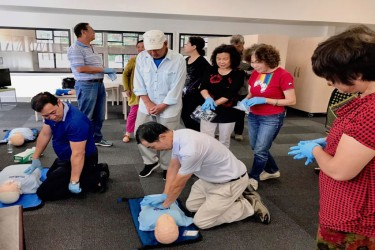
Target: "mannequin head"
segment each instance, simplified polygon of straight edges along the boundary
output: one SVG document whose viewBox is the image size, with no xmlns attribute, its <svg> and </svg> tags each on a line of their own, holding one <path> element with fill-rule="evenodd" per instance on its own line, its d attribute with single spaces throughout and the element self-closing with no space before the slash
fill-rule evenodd
<svg viewBox="0 0 375 250">
<path fill-rule="evenodd" d="M 4 204 L 10 204 L 16 202 L 19 198 L 21 193 L 22 193 L 20 189 L 20 185 L 19 183 L 12 180 L 9 180 L 0 185 L 0 202 Z"/>
<path fill-rule="evenodd" d="M 23 145 L 25 140 L 24 136 L 20 133 L 16 132 L 18 133 L 14 133 L 9 139 L 9 141 L 10 141 L 12 145 L 17 146 L 21 146 Z"/>
<path fill-rule="evenodd" d="M 177 225 L 173 217 L 167 214 L 164 214 L 160 216 L 157 220 L 154 232 L 156 240 L 160 243 L 165 244 L 170 244 L 177 240 L 177 239 L 179 235 L 179 230 Z"/>
</svg>

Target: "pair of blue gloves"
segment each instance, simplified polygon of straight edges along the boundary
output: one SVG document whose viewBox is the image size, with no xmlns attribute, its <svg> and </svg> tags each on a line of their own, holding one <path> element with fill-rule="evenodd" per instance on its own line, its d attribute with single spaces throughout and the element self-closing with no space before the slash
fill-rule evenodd
<svg viewBox="0 0 375 250">
<path fill-rule="evenodd" d="M 305 141 L 301 141 L 295 146 L 291 147 L 289 153 L 288 151 L 288 155 L 294 155 L 293 159 L 300 159 L 307 158 L 305 162 L 306 166 L 313 162 L 315 158 L 312 152 L 313 150 L 316 146 L 320 146 L 325 149 L 326 143 L 327 145 L 326 138 L 320 138 L 318 139 Z"/>
<path fill-rule="evenodd" d="M 254 98 L 246 99 L 246 98 L 241 101 L 242 105 L 246 107 L 247 108 L 249 108 L 255 105 L 264 104 L 266 104 L 266 98 L 262 97 L 252 97 Z M 204 103 L 201 107 L 202 111 L 211 110 L 215 110 L 216 106 L 217 106 L 214 101 L 211 97 L 207 97 L 209 98 L 206 98 Z"/>
<path fill-rule="evenodd" d="M 266 104 L 266 98 L 262 97 L 252 97 L 254 98 L 246 99 L 246 98 L 241 101 L 241 104 L 247 108 L 249 108 L 255 105 Z"/>
<path fill-rule="evenodd" d="M 162 205 L 165 200 L 167 197 L 167 195 L 165 194 L 154 194 L 152 195 L 148 195 L 144 197 L 140 204 L 142 206 L 146 206 L 148 205 L 157 208 L 161 210 L 168 209 Z"/>
<path fill-rule="evenodd" d="M 30 175 L 38 168 L 41 171 L 43 168 L 40 160 L 38 159 L 33 159 L 32 162 L 31 166 L 27 168 L 24 172 L 25 174 Z M 75 184 L 69 183 L 69 185 L 68 187 L 71 192 L 77 194 L 81 192 L 81 190 L 79 182 Z"/>
<path fill-rule="evenodd" d="M 108 68 L 104 68 L 103 72 L 104 74 L 108 74 L 109 78 L 113 81 L 117 79 L 116 70 L 114 69 Z"/>
<path fill-rule="evenodd" d="M 210 110 L 215 110 L 215 109 L 217 106 L 215 102 L 212 97 L 207 97 L 205 100 L 205 101 L 201 107 L 201 110 L 205 112 L 205 111 Z"/>
</svg>

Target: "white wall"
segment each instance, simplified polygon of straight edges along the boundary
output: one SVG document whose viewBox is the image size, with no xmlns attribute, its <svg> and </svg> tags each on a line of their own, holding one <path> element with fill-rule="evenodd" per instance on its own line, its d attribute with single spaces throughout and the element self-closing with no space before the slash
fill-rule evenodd
<svg viewBox="0 0 375 250">
<path fill-rule="evenodd" d="M 291 36 L 320 36 L 326 33 L 327 27 L 316 25 L 297 25 L 275 24 L 246 23 L 242 22 L 197 21 L 174 19 L 160 19 L 110 16 L 80 15 L 37 13 L 18 11 L 0 10 L 0 20 L 1 26 L 39 28 L 68 28 L 72 29 L 74 25 L 80 22 L 89 22 L 94 29 L 101 30 L 138 31 L 145 31 L 151 29 L 160 29 L 166 32 L 172 32 L 174 35 L 174 49 L 178 49 L 178 39 L 179 33 L 220 34 L 255 34 L 259 33 L 266 34 L 283 34 Z M 61 86 L 61 78 L 69 76 L 71 74 L 31 73 L 26 74 L 22 73 L 12 73 L 12 84 L 17 90 L 17 96 L 20 101 L 27 100 L 34 95 L 42 91 L 49 91 L 53 92 Z M 73 30 L 71 33 L 74 36 Z"/>
<path fill-rule="evenodd" d="M 312 1 L 302 0 L 288 0 L 282 1 L 266 0 L 262 1 L 246 0 L 199 0 L 182 1 L 168 0 L 151 1 L 109 0 L 104 1 L 72 0 L 64 0 L 60 1 L 44 0 L 33 1 L 25 0 L 0 0 L 0 26 L 40 28 L 73 28 L 78 22 L 89 22 L 94 29 L 101 30 L 134 31 L 145 31 L 151 29 L 160 29 L 174 34 L 173 49 L 178 49 L 178 39 L 179 33 L 209 34 L 277 34 L 295 37 L 318 36 L 325 36 L 334 34 L 336 30 L 346 26 L 345 22 L 368 22 L 375 23 L 375 16 L 372 12 L 375 8 L 375 1 L 358 0 L 354 2 L 349 0 Z M 12 73 L 13 86 L 17 88 L 17 95 L 20 100 L 27 100 L 40 91 L 53 91 L 61 86 L 61 79 L 70 74 L 22 74 Z M 284 20 L 301 20 L 304 22 L 289 22 Z M 338 23 L 323 23 L 334 21 Z M 75 36 L 72 30 L 71 35 Z"/>
<path fill-rule="evenodd" d="M 255 19 L 280 20 L 322 22 L 351 23 L 358 23 L 375 24 L 375 2 L 372 0 L 313 0 L 285 0 L 281 1 L 273 0 L 230 0 L 160 0 L 156 1 L 148 0 L 108 0 L 104 1 L 82 0 L 62 0 L 58 1 L 48 0 L 40 0 L 36 1 L 26 0 L 2 0 L 0 4 L 9 8 L 28 8 L 43 9 L 50 11 L 56 10 L 62 12 L 70 10 L 109 12 L 113 15 L 145 14 L 164 15 L 175 15 L 192 16 L 188 19 L 193 19 L 193 16 L 212 18 L 216 17 L 239 18 L 246 19 L 250 18 Z"/>
<path fill-rule="evenodd" d="M 58 74 L 54 73 L 36 74 L 30 73 L 12 73 L 11 76 L 12 84 L 12 88 L 16 88 L 17 100 L 19 102 L 30 102 L 31 97 L 41 92 L 47 91 L 53 93 L 58 89 L 62 88 L 62 79 L 66 77 L 72 77 L 72 74 L 66 74 L 62 73 Z M 14 97 L 7 94 L 6 97 L 2 97 L 2 102 L 14 102 Z M 116 80 L 113 83 L 122 84 L 122 77 L 119 73 Z M 106 75 L 103 83 L 112 83 L 112 82 Z M 107 99 L 110 100 L 115 99 L 115 97 L 110 93 Z"/>
</svg>

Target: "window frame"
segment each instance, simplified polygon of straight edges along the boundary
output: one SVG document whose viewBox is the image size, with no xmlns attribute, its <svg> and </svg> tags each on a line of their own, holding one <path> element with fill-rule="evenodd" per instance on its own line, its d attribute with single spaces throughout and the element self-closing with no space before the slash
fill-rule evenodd
<svg viewBox="0 0 375 250">
<path fill-rule="evenodd" d="M 67 48 L 71 46 L 71 29 L 50 28 L 30 27 L 18 27 L 4 26 L 0 26 L 0 31 L 5 30 L 21 30 L 32 31 L 35 35 L 33 42 L 35 43 L 29 51 L 27 51 L 26 46 L 22 52 L 30 52 L 36 54 L 32 54 L 32 65 L 37 65 L 39 69 L 35 70 L 17 70 L 13 67 L 9 67 L 12 73 L 71 73 L 70 67 L 66 68 L 57 68 L 56 54 L 65 54 L 68 52 L 62 51 L 42 51 L 37 49 L 39 45 L 38 41 L 52 41 L 51 43 L 47 42 L 46 44 L 62 44 L 55 42 L 55 37 L 65 37 L 68 39 L 68 43 L 66 44 Z M 54 68 L 39 68 L 40 63 L 38 58 L 41 53 L 47 53 L 53 54 L 53 62 Z M 37 38 L 37 31 L 49 31 L 53 34 L 51 39 L 45 38 Z M 67 32 L 67 36 L 59 36 L 55 35 L 55 31 L 62 31 Z M 17 51 L 11 50 L 13 51 L 0 51 L 2 53 L 16 53 L 21 51 Z M 24 43 L 24 47 L 25 46 L 31 45 Z M 12 48 L 13 46 L 13 40 L 12 42 Z M 2 59 L 4 57 L 0 57 Z"/>
<path fill-rule="evenodd" d="M 115 68 L 117 72 L 117 73 L 121 73 L 126 66 L 125 60 L 125 56 L 129 56 L 130 58 L 137 55 L 135 48 L 130 52 L 128 53 L 111 53 L 111 51 L 116 51 L 117 48 L 119 50 L 117 51 L 126 50 L 125 46 L 136 46 L 134 45 L 124 45 L 124 37 L 130 37 L 125 35 L 126 34 L 138 34 L 136 41 L 143 40 L 143 35 L 146 31 L 126 31 L 104 30 L 95 30 L 95 33 L 102 33 L 102 45 L 93 44 L 97 50 L 100 50 L 103 55 L 103 63 L 104 67 L 109 67 L 109 58 L 108 60 L 109 55 L 122 55 L 122 65 L 121 72 L 119 72 L 120 68 Z M 112 42 L 113 41 L 108 41 L 108 34 L 122 34 L 122 39 L 121 41 L 122 45 L 120 45 L 108 46 L 108 42 Z M 173 49 L 173 33 L 165 32 L 163 33 L 167 36 L 168 46 L 171 49 Z M 118 46 L 120 47 L 115 47 Z M 123 48 L 118 48 L 121 47 Z"/>
</svg>

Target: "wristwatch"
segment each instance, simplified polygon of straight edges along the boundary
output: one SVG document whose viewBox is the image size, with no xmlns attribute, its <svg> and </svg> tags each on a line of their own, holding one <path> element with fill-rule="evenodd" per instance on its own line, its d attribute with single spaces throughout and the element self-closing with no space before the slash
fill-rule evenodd
<svg viewBox="0 0 375 250">
<path fill-rule="evenodd" d="M 70 183 L 74 185 L 79 184 L 79 181 L 70 181 Z"/>
</svg>

